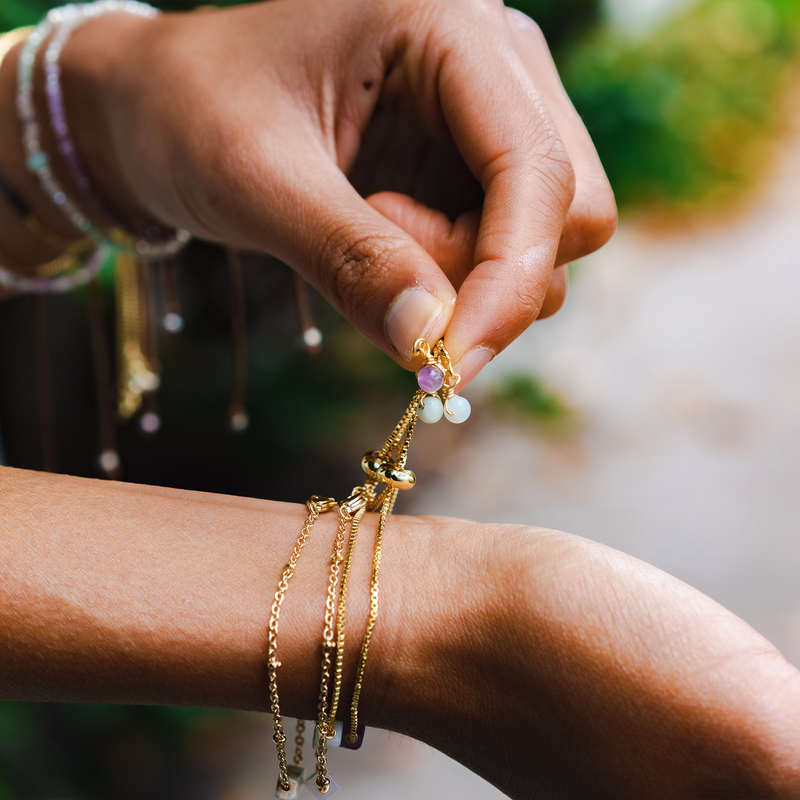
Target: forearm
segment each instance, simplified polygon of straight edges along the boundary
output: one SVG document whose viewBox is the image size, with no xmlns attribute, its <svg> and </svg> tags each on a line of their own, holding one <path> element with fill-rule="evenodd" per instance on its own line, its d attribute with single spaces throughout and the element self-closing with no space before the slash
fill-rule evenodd
<svg viewBox="0 0 800 800">
<path fill-rule="evenodd" d="M 281 503 L 1 469 L 0 566 L 0 684 L 5 699 L 191 705 L 268 710 L 266 647 L 270 609 L 283 564 L 287 561 L 307 513 L 304 507 Z M 319 680 L 319 661 L 327 572 L 337 515 L 328 513 L 316 522 L 289 588 L 281 619 L 279 645 L 281 702 L 286 713 L 314 719 Z M 393 518 L 381 579 L 385 602 L 372 648 L 364 696 L 365 719 L 375 719 L 375 699 L 385 694 L 387 650 L 395 645 L 392 605 L 403 600 L 402 551 L 424 526 L 406 518 Z M 365 556 L 355 560 L 349 604 L 352 638 L 359 636 L 366 614 L 370 560 Z M 365 519 L 363 537 L 375 528 Z"/>
</svg>

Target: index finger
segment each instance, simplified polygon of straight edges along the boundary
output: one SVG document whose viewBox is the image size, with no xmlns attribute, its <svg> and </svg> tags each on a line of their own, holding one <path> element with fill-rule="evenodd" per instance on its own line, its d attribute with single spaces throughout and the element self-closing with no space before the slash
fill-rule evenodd
<svg viewBox="0 0 800 800">
<path fill-rule="evenodd" d="M 445 37 L 449 45 L 442 55 L 439 66 L 438 89 L 443 115 L 465 162 L 482 185 L 485 197 L 474 259 L 476 265 L 459 290 L 454 313 L 444 339 L 464 383 L 471 379 L 486 363 L 528 327 L 541 311 L 556 258 L 561 234 L 576 186 L 573 170 L 554 123 L 516 49 L 503 10 L 475 3 L 462 19 L 465 27 Z"/>
</svg>

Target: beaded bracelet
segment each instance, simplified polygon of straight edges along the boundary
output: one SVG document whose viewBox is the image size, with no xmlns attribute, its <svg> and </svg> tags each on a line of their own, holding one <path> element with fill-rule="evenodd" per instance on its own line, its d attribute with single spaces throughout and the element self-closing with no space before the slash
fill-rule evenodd
<svg viewBox="0 0 800 800">
<path fill-rule="evenodd" d="M 18 274 L 0 265 L 0 285 L 12 290 L 20 294 L 61 294 L 69 292 L 78 286 L 85 284 L 94 278 L 105 260 L 106 248 L 98 247 L 85 263 L 70 273 L 53 277 L 29 277 Z M 52 266 L 55 262 L 35 268 L 40 272 L 44 269 Z M 63 256 L 59 258 L 67 258 L 74 262 L 74 256 Z"/>
<path fill-rule="evenodd" d="M 280 800 L 295 800 L 305 784 L 316 796 L 329 797 L 339 789 L 327 768 L 327 748 L 335 746 L 359 749 L 365 729 L 359 722 L 358 711 L 370 646 L 377 622 L 379 606 L 379 580 L 383 538 L 388 520 L 400 491 L 412 488 L 416 482 L 415 474 L 406 467 L 410 442 L 418 421 L 435 422 L 444 414 L 454 422 L 464 422 L 470 415 L 470 402 L 454 393 L 461 377 L 453 371 L 451 361 L 442 340 L 432 349 L 424 339 L 418 339 L 413 354 L 424 363 L 417 373 L 418 388 L 408 407 L 382 448 L 364 455 L 360 464 L 368 479 L 362 486 L 356 487 L 345 501 L 338 503 L 332 498 L 314 496 L 307 503 L 308 515 L 288 562 L 283 568 L 273 603 L 269 622 L 267 663 L 271 709 L 279 770 L 275 796 Z M 319 515 L 338 509 L 338 525 L 330 560 L 326 596 L 322 644 L 322 663 L 318 715 L 314 736 L 317 770 L 305 781 L 302 766 L 302 733 L 305 723 L 298 720 L 297 746 L 293 767 L 287 764 L 286 743 L 277 685 L 277 672 L 282 663 L 277 659 L 279 618 L 286 592 L 301 553 Z M 336 721 L 343 679 L 346 609 L 350 571 L 360 522 L 367 511 L 379 511 L 371 574 L 369 614 L 361 645 L 348 723 Z M 345 552 L 348 525 L 350 533 Z"/>
<path fill-rule="evenodd" d="M 45 225 L 35 215 L 18 192 L 9 184 L 0 170 L 0 192 L 31 233 L 55 249 L 67 255 L 80 255 L 94 249 L 96 245 L 93 239 L 89 237 L 77 239 L 72 239 L 62 236 Z"/>
<path fill-rule="evenodd" d="M 48 156 L 41 148 L 40 127 L 36 117 L 33 80 L 34 67 L 39 49 L 57 27 L 56 35 L 46 57 L 47 89 L 48 102 L 62 153 L 82 193 L 91 195 L 88 179 L 69 136 L 63 109 L 59 62 L 61 50 L 72 32 L 83 23 L 108 13 L 123 12 L 146 18 L 153 18 L 159 14 L 157 9 L 135 0 L 99 0 L 91 4 L 70 5 L 52 10 L 34 29 L 25 43 L 19 60 L 17 106 L 23 129 L 23 141 L 28 169 L 36 175 L 44 192 L 74 226 L 100 243 L 146 258 L 170 257 L 180 251 L 191 238 L 189 232 L 178 229 L 169 240 L 157 241 L 134 237 L 122 231 L 111 230 L 108 234 L 94 224 L 67 193 L 55 175 Z"/>
<path fill-rule="evenodd" d="M 27 228 L 38 238 L 50 245 L 55 249 L 69 255 L 79 255 L 87 252 L 96 246 L 91 238 L 69 239 L 50 229 L 38 219 L 21 196 L 8 182 L 0 167 L 0 192 L 14 211 L 20 217 Z M 33 29 L 32 27 L 23 27 L 0 36 L 0 68 L 5 57 L 13 47 L 25 41 Z M 43 269 L 47 265 L 43 265 L 42 270 L 49 274 L 53 271 L 59 271 L 51 268 Z M 6 262 L 7 267 L 12 266 Z"/>
</svg>

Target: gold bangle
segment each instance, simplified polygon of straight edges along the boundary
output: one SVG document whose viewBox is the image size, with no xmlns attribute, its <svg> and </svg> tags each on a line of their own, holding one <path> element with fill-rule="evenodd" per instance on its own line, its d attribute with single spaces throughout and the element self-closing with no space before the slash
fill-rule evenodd
<svg viewBox="0 0 800 800">
<path fill-rule="evenodd" d="M 74 266 L 76 262 L 76 257 L 68 253 L 63 254 L 52 260 L 43 264 L 35 265 L 25 265 L 11 259 L 0 250 L 0 266 L 12 272 L 26 277 L 41 278 L 50 277 L 59 273 L 67 270 Z"/>
<path fill-rule="evenodd" d="M 40 239 L 54 248 L 61 251 L 66 255 L 75 256 L 85 254 L 97 246 L 95 241 L 90 237 L 85 237 L 78 239 L 73 239 L 63 236 L 45 225 L 32 213 L 28 213 L 23 218 L 23 222 L 30 232 Z"/>
</svg>

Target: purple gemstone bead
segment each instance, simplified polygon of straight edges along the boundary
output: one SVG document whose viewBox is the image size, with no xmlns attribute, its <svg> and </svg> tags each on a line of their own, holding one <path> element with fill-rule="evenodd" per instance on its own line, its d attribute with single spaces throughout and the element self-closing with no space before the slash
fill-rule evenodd
<svg viewBox="0 0 800 800">
<path fill-rule="evenodd" d="M 420 369 L 417 373 L 417 379 L 419 387 L 424 391 L 432 394 L 438 391 L 443 385 L 443 381 L 444 377 L 440 369 L 433 365 L 429 365 Z"/>
</svg>

